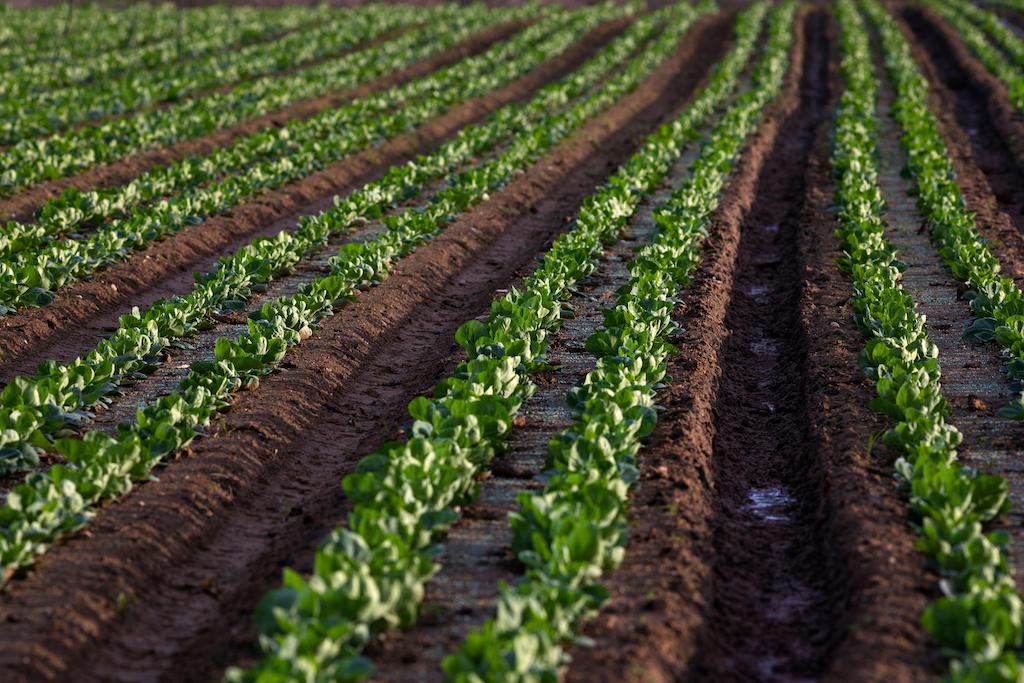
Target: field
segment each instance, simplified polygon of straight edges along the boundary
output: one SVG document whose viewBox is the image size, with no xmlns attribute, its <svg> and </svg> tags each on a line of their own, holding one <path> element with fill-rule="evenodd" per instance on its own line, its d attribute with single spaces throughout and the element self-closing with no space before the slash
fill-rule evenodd
<svg viewBox="0 0 1024 683">
<path fill-rule="evenodd" d="M 14 3 L 0 6 L 0 681 L 455 682 L 1024 681 L 1024 607 L 1016 581 L 1024 559 L 1024 153 L 1024 0 L 695 1 L 663 4 L 165 4 Z"/>
</svg>

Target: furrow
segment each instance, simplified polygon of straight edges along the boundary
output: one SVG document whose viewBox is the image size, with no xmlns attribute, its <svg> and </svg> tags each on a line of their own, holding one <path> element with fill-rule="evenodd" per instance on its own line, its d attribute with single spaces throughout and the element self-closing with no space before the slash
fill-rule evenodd
<svg viewBox="0 0 1024 683">
<path fill-rule="evenodd" d="M 67 362 L 88 350 L 117 326 L 118 318 L 136 306 L 146 308 L 156 300 L 189 291 L 193 283 L 192 271 L 207 272 L 218 260 L 259 237 L 271 236 L 282 230 L 294 230 L 300 216 L 314 214 L 330 206 L 334 197 L 381 175 L 389 166 L 412 159 L 416 154 L 429 152 L 464 126 L 479 120 L 506 104 L 525 100 L 537 89 L 571 72 L 624 28 L 621 21 L 583 36 L 572 48 L 523 77 L 495 91 L 455 107 L 411 132 L 334 164 L 302 180 L 275 191 L 263 192 L 258 198 L 233 210 L 229 215 L 212 218 L 199 225 L 189 227 L 99 274 L 95 279 L 70 286 L 48 307 L 25 310 L 0 322 L 0 382 L 6 382 L 18 374 L 29 374 L 44 358 Z"/>
<path fill-rule="evenodd" d="M 0 661 L 14 680 L 58 678 L 72 660 L 80 680 L 108 680 L 118 670 L 151 680 L 163 674 L 181 680 L 211 677 L 221 665 L 245 660 L 252 650 L 248 616 L 259 596 L 274 583 L 280 561 L 301 567 L 324 532 L 338 524 L 344 507 L 336 479 L 352 469 L 358 457 L 392 433 L 404 418 L 404 403 L 433 384 L 450 365 L 451 341 L 456 326 L 479 310 L 558 232 L 562 220 L 603 176 L 631 152 L 638 136 L 649 131 L 719 50 L 728 26 L 719 17 L 702 21 L 693 40 L 689 40 L 633 94 L 604 114 L 491 199 L 412 255 L 382 284 L 323 324 L 319 332 L 287 357 L 281 373 L 264 379 L 258 391 L 244 394 L 225 417 L 218 436 L 198 442 L 187 459 L 169 465 L 155 482 L 102 511 L 86 536 L 70 539 L 41 562 L 37 571 L 0 598 L 1 630 L 7 644 Z M 54 633 L 56 619 L 66 627 Z M 76 586 L 71 596 L 62 587 Z"/>
<path fill-rule="evenodd" d="M 678 161 L 657 192 L 644 201 L 618 242 L 606 251 L 597 270 L 581 284 L 568 303 L 572 313 L 551 340 L 548 361 L 553 368 L 536 376 L 537 391 L 520 407 L 519 420 L 508 441 L 505 453 L 495 458 L 475 500 L 445 538 L 441 572 L 427 585 L 422 618 L 414 628 L 394 635 L 366 652 L 375 662 L 373 681 L 396 683 L 441 680 L 440 660 L 456 648 L 470 630 L 482 624 L 492 614 L 500 582 L 513 583 L 521 572 L 508 550 L 512 532 L 506 516 L 518 508 L 516 497 L 519 493 L 539 490 L 549 441 L 573 423 L 573 414 L 566 402 L 566 395 L 594 366 L 594 357 L 584 349 L 587 339 L 603 325 L 602 309 L 613 303 L 616 290 L 630 279 L 627 263 L 636 249 L 648 242 L 658 229 L 651 212 L 681 183 L 700 148 L 693 145 Z"/>
<path fill-rule="evenodd" d="M 1003 370 L 998 344 L 973 344 L 962 337 L 974 318 L 968 303 L 960 297 L 961 288 L 941 260 L 928 234 L 927 227 L 910 195 L 914 183 L 900 175 L 907 162 L 899 144 L 900 131 L 890 113 L 894 94 L 888 82 L 881 79 L 882 84 L 879 111 L 880 184 L 887 203 L 887 238 L 898 248 L 898 258 L 908 265 L 901 283 L 914 299 L 916 310 L 927 318 L 929 339 L 939 348 L 943 393 L 954 410 L 948 421 L 962 431 L 964 439 L 958 450 L 965 464 L 1005 477 L 1009 481 L 1013 508 L 1002 525 L 1011 535 L 1010 551 L 1016 573 L 1024 561 L 1024 466 L 1019 461 L 1019 445 L 1024 437 L 1024 424 L 997 416 L 997 410 L 1021 393 L 1020 383 L 1009 380 Z"/>
</svg>

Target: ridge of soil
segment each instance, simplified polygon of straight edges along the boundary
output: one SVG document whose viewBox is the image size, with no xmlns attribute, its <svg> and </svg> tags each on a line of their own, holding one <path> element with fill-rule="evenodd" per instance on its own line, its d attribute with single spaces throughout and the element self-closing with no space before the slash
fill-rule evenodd
<svg viewBox="0 0 1024 683">
<path fill-rule="evenodd" d="M 522 406 L 504 452 L 496 456 L 481 483 L 479 497 L 466 509 L 445 540 L 441 572 L 428 583 L 422 617 L 414 627 L 382 639 L 366 650 L 376 665 L 372 679 L 380 683 L 422 683 L 441 680 L 440 664 L 445 656 L 455 651 L 469 632 L 494 616 L 499 582 L 512 583 L 522 576 L 522 567 L 510 552 L 511 532 L 507 515 L 518 509 L 517 493 L 541 490 L 549 441 L 573 424 L 573 414 L 566 402 L 567 393 L 594 367 L 594 358 L 584 347 L 589 336 L 603 325 L 603 309 L 614 304 L 616 290 L 629 280 L 628 260 L 659 231 L 652 212 L 687 175 L 699 146 L 691 144 L 673 167 L 659 189 L 642 202 L 616 243 L 605 251 L 597 270 L 578 284 L 568 303 L 573 313 L 549 340 L 548 361 L 552 369 L 535 375 L 536 391 Z M 681 104 L 666 120 L 673 120 L 685 103 Z"/>
<path fill-rule="evenodd" d="M 276 584 L 281 562 L 308 568 L 316 541 L 342 521 L 345 505 L 337 479 L 352 469 L 359 458 L 405 421 L 404 402 L 428 388 L 451 365 L 452 335 L 459 324 L 487 305 L 494 292 L 561 230 L 562 221 L 603 177 L 631 154 L 640 138 L 652 130 L 681 90 L 707 69 L 708 57 L 729 29 L 721 16 L 703 19 L 676 53 L 632 94 L 593 121 L 500 192 L 401 263 L 384 283 L 325 321 L 316 334 L 286 358 L 282 372 L 265 378 L 258 390 L 242 394 L 211 437 L 197 442 L 188 455 L 160 470 L 160 480 L 103 509 L 86 532 L 66 539 L 39 561 L 38 569 L 0 595 L 0 636 L 7 645 L 0 654 L 0 665 L 12 681 L 61 678 L 74 661 L 75 680 L 210 680 L 228 663 L 245 660 L 254 650 L 249 614 L 264 591 Z"/>
<path fill-rule="evenodd" d="M 898 142 L 900 129 L 885 115 L 879 129 L 883 168 L 882 178 L 889 208 L 890 239 L 899 247 L 899 258 L 909 265 L 902 282 L 915 299 L 916 309 L 927 317 L 929 337 L 939 349 L 943 394 L 953 409 L 948 421 L 962 431 L 964 438 L 958 450 L 963 463 L 1008 479 L 1013 509 L 994 526 L 1006 531 L 1011 539 L 1007 548 L 1017 578 L 1024 566 L 1024 472 L 1019 465 L 1019 446 L 1024 440 L 1024 424 L 997 416 L 998 409 L 1019 395 L 1022 383 L 1010 380 L 1004 372 L 1000 346 L 996 343 L 977 344 L 963 340 L 963 332 L 974 319 L 969 304 L 962 296 L 964 290 L 941 261 L 912 199 L 907 195 L 913 184 L 898 175 L 906 162 Z M 970 136 L 979 162 L 976 167 L 966 153 L 956 154 L 962 166 L 956 172 L 966 193 L 970 187 L 969 206 L 982 203 L 985 179 L 979 171 L 988 169 L 996 184 L 1024 181 L 1016 166 L 997 175 L 993 167 L 1006 169 L 1007 156 L 985 152 L 994 148 L 1006 151 L 997 144 L 983 144 L 975 138 L 990 138 L 994 133 L 988 130 L 984 136 Z M 944 68 L 945 58 L 929 62 L 929 71 L 940 71 L 948 95 L 949 83 L 968 76 Z M 1006 221 L 1006 213 L 990 208 L 978 212 L 979 229 L 985 220 Z M 946 141 L 966 146 L 962 130 L 946 119 L 951 134 Z M 975 98 L 957 102 L 957 116 L 964 127 L 961 110 L 981 106 Z M 882 104 L 887 110 L 893 96 L 889 87 L 883 89 Z M 949 100 L 940 96 L 933 105 L 941 106 Z"/>
<path fill-rule="evenodd" d="M 918 55 L 928 55 L 927 61 L 931 63 L 928 76 L 938 76 L 929 83 L 941 86 L 950 111 L 957 109 L 956 118 L 969 124 L 964 127 L 974 127 L 982 121 L 986 124 L 971 141 L 977 146 L 983 148 L 1005 146 L 1005 150 L 996 149 L 999 154 L 1009 154 L 1018 164 L 1024 161 L 1024 123 L 1011 104 L 1007 87 L 986 68 L 973 54 L 958 33 L 935 11 L 925 6 L 904 4 L 902 15 L 917 40 L 912 42 Z M 970 111 L 973 106 L 978 112 Z M 989 141 L 995 135 L 998 139 Z"/>
<path fill-rule="evenodd" d="M 778 142 L 766 157 L 751 210 L 742 225 L 724 324 L 729 333 L 720 355 L 720 377 L 714 409 L 716 419 L 711 468 L 716 485 L 712 520 L 714 557 L 709 589 L 710 603 L 690 676 L 695 680 L 736 681 L 810 681 L 821 674 L 838 635 L 837 621 L 846 591 L 846 579 L 827 525 L 831 510 L 824 492 L 824 475 L 818 455 L 809 446 L 805 352 L 795 331 L 799 329 L 800 271 L 796 257 L 797 225 L 806 195 L 804 170 L 819 131 L 828 125 L 834 89 L 835 35 L 824 12 L 813 12 L 805 19 L 799 103 L 780 125 Z M 775 311 L 767 320 L 765 310 Z"/>
<path fill-rule="evenodd" d="M 212 217 L 200 224 L 187 227 L 97 274 L 93 279 L 63 287 L 52 304 L 39 308 L 26 308 L 0 319 L 0 382 L 9 382 L 15 375 L 32 373 L 40 361 L 50 359 L 66 363 L 92 348 L 98 340 L 117 328 L 119 316 L 129 312 L 134 305 L 144 309 L 158 299 L 189 292 L 194 284 L 193 271 L 213 267 L 218 259 L 259 237 L 293 229 L 300 216 L 316 213 L 330 207 L 335 196 L 383 174 L 390 166 L 412 159 L 416 154 L 429 152 L 464 126 L 476 122 L 506 104 L 524 100 L 542 86 L 571 72 L 626 26 L 622 21 L 605 25 L 584 36 L 569 50 L 502 88 L 456 106 L 412 131 L 358 153 L 277 190 L 264 192 L 224 215 Z"/>
<path fill-rule="evenodd" d="M 805 32 L 797 31 L 783 94 L 769 109 L 760 128 L 741 157 L 713 217 L 697 271 L 682 295 L 674 316 L 682 332 L 672 340 L 679 352 L 670 358 L 668 374 L 673 380 L 658 392 L 659 422 L 639 457 L 640 479 L 631 492 L 629 538 L 624 562 L 605 582 L 612 598 L 584 633 L 594 646 L 574 649 L 566 683 L 637 681 L 656 683 L 681 680 L 698 650 L 699 633 L 703 625 L 713 556 L 711 520 L 715 485 L 711 466 L 714 431 L 714 399 L 719 381 L 719 357 L 724 340 L 724 321 L 738 249 L 740 226 L 751 209 L 763 166 L 779 135 L 781 121 L 797 108 L 803 65 Z"/>
<path fill-rule="evenodd" d="M 5 220 L 30 221 L 45 202 L 56 197 L 68 186 L 84 191 L 123 184 L 157 166 L 169 164 L 189 156 L 207 154 L 240 138 L 267 128 L 280 127 L 292 120 L 309 118 L 322 111 L 365 95 L 413 80 L 466 57 L 481 53 L 490 46 L 522 28 L 523 22 L 513 22 L 490 28 L 472 36 L 462 43 L 409 66 L 353 88 L 302 101 L 200 137 L 181 141 L 145 152 L 136 153 L 67 177 L 30 186 L 8 198 L 0 200 L 0 215 Z"/>
<path fill-rule="evenodd" d="M 801 206 L 788 217 L 792 255 L 798 266 L 789 281 L 802 284 L 789 295 L 794 306 L 796 363 L 800 367 L 807 437 L 820 496 L 820 509 L 811 511 L 819 528 L 807 535 L 825 539 L 832 547 L 824 568 L 841 589 L 829 598 L 834 622 L 828 642 L 817 644 L 822 655 L 816 674 L 823 680 L 931 681 L 933 656 L 917 622 L 925 601 L 920 592 L 931 588 L 904 517 L 905 506 L 892 485 L 890 464 L 877 465 L 863 451 L 869 436 L 882 421 L 866 407 L 873 394 L 855 362 L 862 340 L 849 315 L 849 283 L 834 266 L 838 248 L 828 207 L 833 197 L 828 168 L 828 114 L 808 131 L 798 103 L 801 68 L 792 69 L 785 94 L 743 156 L 713 222 L 701 264 L 676 313 L 683 332 L 668 371 L 673 380 L 659 395 L 660 423 L 641 455 L 641 479 L 631 504 L 631 534 L 624 565 L 610 579 L 612 602 L 586 633 L 597 645 L 575 650 L 567 681 L 674 681 L 700 678 L 698 661 L 715 655 L 701 649 L 701 632 L 714 609 L 711 595 L 715 496 L 729 486 L 712 455 L 718 421 L 725 412 L 715 409 L 725 349 L 731 334 L 725 326 L 741 248 L 741 227 L 753 213 L 759 193 L 770 205 L 786 181 L 777 163 L 800 165 L 801 154 L 808 161 Z M 727 661 L 715 666 L 714 681 L 740 678 Z M 762 668 L 743 680 L 770 680 L 773 673 Z M 799 680 L 798 671 L 775 672 L 775 679 Z M 805 128 L 804 136 L 789 133 L 793 125 Z M 735 660 L 738 649 L 719 654 Z M 773 625 L 760 634 L 771 640 Z M 810 16 L 805 31 L 821 17 Z"/>
<path fill-rule="evenodd" d="M 907 7 L 897 20 L 909 42 L 913 56 L 930 84 L 931 109 L 937 116 L 968 209 L 976 213 L 975 222 L 1002 263 L 1004 273 L 1016 280 L 1019 286 L 1024 284 L 1024 169 L 1024 124 L 1017 119 L 1005 95 L 980 63 L 973 58 L 944 21 L 933 13 Z"/>
</svg>

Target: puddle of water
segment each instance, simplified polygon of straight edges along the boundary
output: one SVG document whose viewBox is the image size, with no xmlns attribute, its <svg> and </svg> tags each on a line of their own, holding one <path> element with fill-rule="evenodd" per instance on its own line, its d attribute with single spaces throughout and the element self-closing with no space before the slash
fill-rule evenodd
<svg viewBox="0 0 1024 683">
<path fill-rule="evenodd" d="M 755 285 L 750 287 L 749 291 L 749 295 L 756 297 L 761 297 L 769 292 L 769 287 L 764 285 Z"/>
<path fill-rule="evenodd" d="M 779 229 L 779 225 L 776 223 L 772 224 L 768 224 L 764 226 L 764 229 L 767 233 L 774 234 L 778 233 Z"/>
<path fill-rule="evenodd" d="M 753 488 L 748 495 L 749 502 L 747 508 L 763 521 L 770 522 L 784 522 L 790 520 L 791 515 L 787 508 L 795 502 L 793 498 L 780 487 L 775 486 L 763 488 Z"/>
<path fill-rule="evenodd" d="M 798 676 L 782 671 L 776 671 L 777 667 L 781 667 L 786 665 L 787 661 L 785 657 L 774 656 L 761 659 L 758 663 L 759 672 L 762 681 L 772 681 L 788 683 L 812 683 L 817 679 Z"/>
<path fill-rule="evenodd" d="M 753 352 L 759 354 L 774 354 L 777 350 L 777 344 L 774 340 L 766 339 L 761 339 L 750 344 L 750 347 Z"/>
<path fill-rule="evenodd" d="M 776 405 L 772 402 L 765 402 L 766 407 L 770 415 L 771 414 L 775 414 L 776 410 Z"/>
</svg>

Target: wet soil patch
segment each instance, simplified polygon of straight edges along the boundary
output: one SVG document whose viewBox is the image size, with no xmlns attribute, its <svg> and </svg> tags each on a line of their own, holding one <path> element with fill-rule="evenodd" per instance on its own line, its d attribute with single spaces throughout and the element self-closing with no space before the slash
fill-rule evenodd
<svg viewBox="0 0 1024 683">
<path fill-rule="evenodd" d="M 0 597 L 0 637 L 5 641 L 0 663 L 11 681 L 64 679 L 73 661 L 77 680 L 211 680 L 228 663 L 246 660 L 254 651 L 249 615 L 264 590 L 277 584 L 282 563 L 308 569 L 315 541 L 344 518 L 345 506 L 337 481 L 369 450 L 405 423 L 405 403 L 450 369 L 453 333 L 457 326 L 480 311 L 500 288 L 559 232 L 585 196 L 628 156 L 724 49 L 729 23 L 717 16 L 701 22 L 679 50 L 632 95 L 593 122 L 480 207 L 398 265 L 388 280 L 342 310 L 285 360 L 281 372 L 265 379 L 258 390 L 243 394 L 217 427 L 217 436 L 199 441 L 189 454 L 159 471 L 160 480 L 105 508 L 86 532 L 64 541 Z"/>
<path fill-rule="evenodd" d="M 822 672 L 829 648 L 837 635 L 833 629 L 846 578 L 833 572 L 835 554 L 828 532 L 821 466 L 807 446 L 806 368 L 798 335 L 800 276 L 796 252 L 800 210 L 805 193 L 803 173 L 819 127 L 828 122 L 829 108 L 829 51 L 823 14 L 813 14 L 804 26 L 806 46 L 799 106 L 783 125 L 780 139 L 765 163 L 753 209 L 742 227 L 733 285 L 724 325 L 730 332 L 721 360 L 722 375 L 715 407 L 716 423 L 712 467 L 716 487 L 714 549 L 715 559 L 710 589 L 712 601 L 694 673 L 694 679 L 785 681 L 809 680 Z"/>
</svg>

